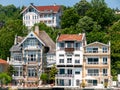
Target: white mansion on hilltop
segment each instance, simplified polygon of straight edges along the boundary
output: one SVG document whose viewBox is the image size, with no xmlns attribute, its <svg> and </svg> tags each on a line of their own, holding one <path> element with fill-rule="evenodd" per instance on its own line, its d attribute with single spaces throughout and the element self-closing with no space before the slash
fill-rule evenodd
<svg viewBox="0 0 120 90">
<path fill-rule="evenodd" d="M 23 24 L 29 28 L 32 28 L 30 27 L 34 26 L 35 23 L 40 23 L 40 22 L 44 23 L 48 26 L 58 28 L 62 27 L 60 25 L 62 11 L 61 6 L 57 5 L 45 6 L 36 6 L 31 3 L 29 6 L 24 9 L 21 13 L 23 16 Z"/>
</svg>

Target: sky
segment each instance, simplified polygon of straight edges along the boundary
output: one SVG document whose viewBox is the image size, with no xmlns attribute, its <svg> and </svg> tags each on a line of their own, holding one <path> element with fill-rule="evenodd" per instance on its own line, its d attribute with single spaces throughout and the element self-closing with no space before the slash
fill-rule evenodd
<svg viewBox="0 0 120 90">
<path fill-rule="evenodd" d="M 2 4 L 4 6 L 8 5 L 13 4 L 17 7 L 21 6 L 19 7 L 24 6 L 29 6 L 30 4 L 31 3 L 35 3 L 33 4 L 37 6 L 46 5 L 52 5 L 56 3 L 58 5 L 72 6 L 76 4 L 75 3 L 79 2 L 81 0 L 0 0 L 0 4 Z M 118 7 L 120 10 L 120 0 L 105 0 L 106 4 L 107 2 L 108 7 L 113 8 L 114 8 L 114 9 Z M 86 0 L 89 1 L 91 0 Z"/>
</svg>

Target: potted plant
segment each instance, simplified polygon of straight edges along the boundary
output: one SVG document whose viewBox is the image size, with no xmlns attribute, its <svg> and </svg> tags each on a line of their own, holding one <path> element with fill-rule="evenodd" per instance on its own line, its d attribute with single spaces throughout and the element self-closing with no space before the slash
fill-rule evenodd
<svg viewBox="0 0 120 90">
<path fill-rule="evenodd" d="M 82 82 L 81 85 L 81 87 L 85 88 L 85 82 Z"/>
<path fill-rule="evenodd" d="M 42 73 L 42 75 L 40 77 L 41 80 L 43 81 L 42 84 L 46 84 L 47 80 L 48 80 L 48 76 L 47 73 Z"/>
<path fill-rule="evenodd" d="M 108 84 L 108 82 L 104 82 L 104 88 L 107 88 Z"/>
</svg>

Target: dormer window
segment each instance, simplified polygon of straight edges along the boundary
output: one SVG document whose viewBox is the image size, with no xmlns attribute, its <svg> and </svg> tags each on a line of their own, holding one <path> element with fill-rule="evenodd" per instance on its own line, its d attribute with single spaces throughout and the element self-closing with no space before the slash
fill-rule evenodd
<svg viewBox="0 0 120 90">
<path fill-rule="evenodd" d="M 35 10 L 33 8 L 29 8 L 29 12 L 33 12 Z"/>
<path fill-rule="evenodd" d="M 34 34 L 29 35 L 32 37 L 33 35 Z"/>
</svg>

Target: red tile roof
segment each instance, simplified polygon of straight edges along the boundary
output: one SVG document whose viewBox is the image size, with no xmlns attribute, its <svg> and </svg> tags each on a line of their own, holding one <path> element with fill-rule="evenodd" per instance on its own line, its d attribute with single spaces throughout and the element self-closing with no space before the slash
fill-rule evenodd
<svg viewBox="0 0 120 90">
<path fill-rule="evenodd" d="M 0 64 L 7 64 L 7 61 L 0 59 Z"/>
<path fill-rule="evenodd" d="M 62 41 L 82 41 L 83 34 L 82 36 L 82 34 L 78 35 L 80 34 L 63 34 L 61 35 L 60 35 L 57 41 L 61 42 Z"/>
<path fill-rule="evenodd" d="M 53 10 L 53 12 L 58 12 L 60 8 L 61 7 L 57 5 L 53 6 L 55 5 L 51 6 L 35 6 L 35 8 L 39 11 L 48 11 Z"/>
</svg>

